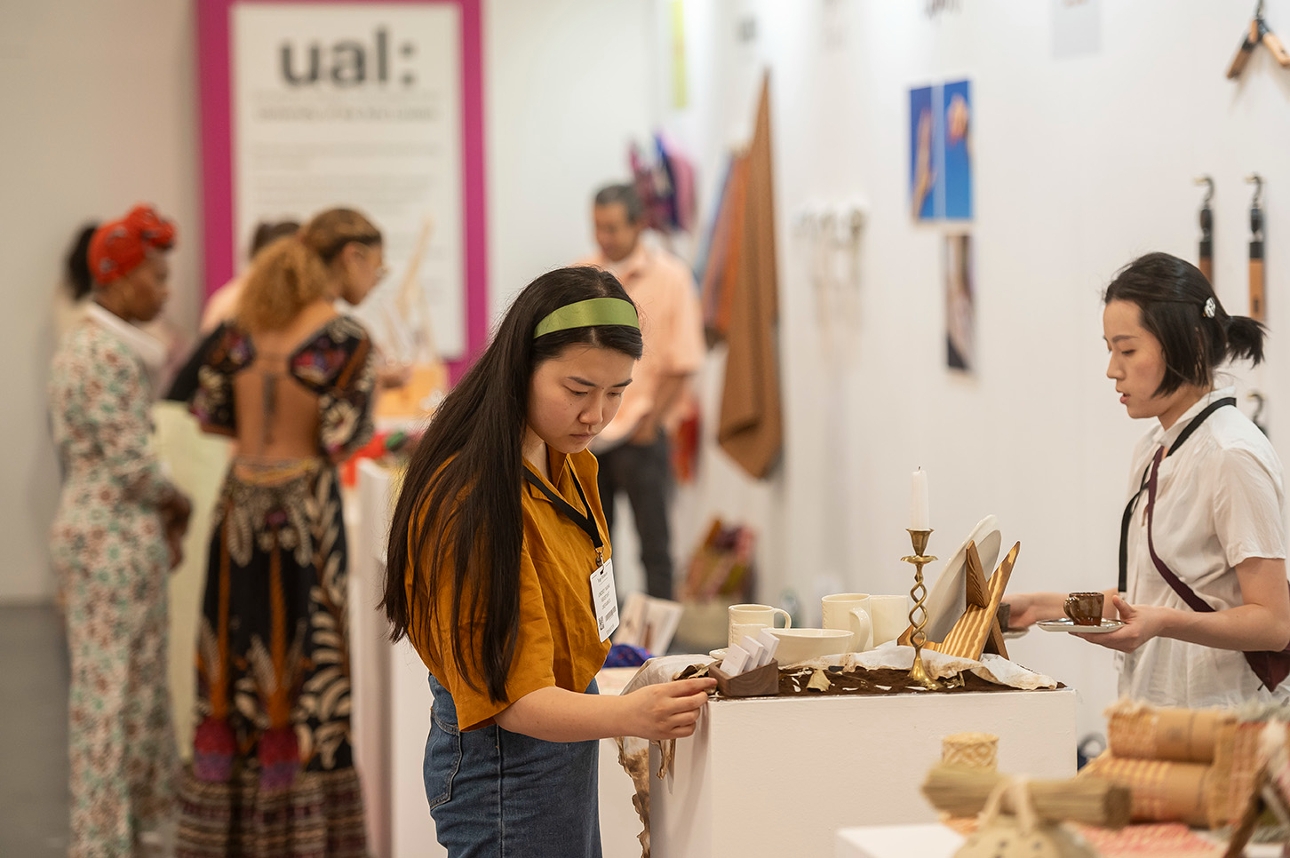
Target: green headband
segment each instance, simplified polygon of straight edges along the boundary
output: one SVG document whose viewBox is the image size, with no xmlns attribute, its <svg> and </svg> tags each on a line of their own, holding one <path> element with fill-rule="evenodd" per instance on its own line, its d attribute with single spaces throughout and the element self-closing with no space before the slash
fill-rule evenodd
<svg viewBox="0 0 1290 858">
<path fill-rule="evenodd" d="M 555 332 L 569 329 L 607 325 L 618 325 L 639 329 L 639 319 L 635 308 L 629 301 L 611 297 L 599 297 L 578 302 L 561 307 L 548 315 L 539 322 L 534 331 L 534 339 Z"/>
</svg>

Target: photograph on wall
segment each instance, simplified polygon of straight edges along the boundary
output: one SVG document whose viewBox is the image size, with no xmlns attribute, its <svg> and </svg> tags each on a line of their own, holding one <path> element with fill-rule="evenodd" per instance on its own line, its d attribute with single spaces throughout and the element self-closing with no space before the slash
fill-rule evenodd
<svg viewBox="0 0 1290 858">
<path fill-rule="evenodd" d="M 945 236 L 943 254 L 945 271 L 947 368 L 969 374 L 974 373 L 976 366 L 975 341 L 975 314 L 972 242 L 970 234 L 951 234 Z"/>
<path fill-rule="evenodd" d="M 910 187 L 911 212 L 915 221 L 933 220 L 940 216 L 941 211 L 937 203 L 941 196 L 938 185 L 941 174 L 940 149 L 937 139 L 940 135 L 938 103 L 940 99 L 939 87 L 924 87 L 909 90 Z"/>
<path fill-rule="evenodd" d="M 941 162 L 944 166 L 942 189 L 944 194 L 944 216 L 948 219 L 971 219 L 973 214 L 971 107 L 971 89 L 969 80 L 945 83 L 942 92 L 944 123 L 944 154 Z"/>
</svg>

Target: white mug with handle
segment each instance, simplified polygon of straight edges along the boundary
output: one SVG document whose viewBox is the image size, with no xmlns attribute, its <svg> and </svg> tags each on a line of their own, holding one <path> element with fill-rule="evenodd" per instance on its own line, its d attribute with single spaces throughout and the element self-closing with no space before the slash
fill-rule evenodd
<svg viewBox="0 0 1290 858">
<path fill-rule="evenodd" d="M 871 595 L 869 611 L 872 620 L 875 647 L 891 641 L 897 640 L 909 625 L 910 598 L 906 593 L 901 595 Z"/>
<path fill-rule="evenodd" d="M 792 623 L 790 615 L 782 609 L 760 604 L 739 604 L 728 607 L 728 644 L 733 644 L 742 639 L 743 635 L 748 633 L 748 628 L 736 629 L 737 626 L 745 626 L 757 625 L 763 628 L 775 628 L 775 617 L 782 614 L 784 621 L 782 628 L 791 628 Z"/>
<path fill-rule="evenodd" d="M 873 626 L 870 611 L 870 595 L 861 593 L 843 593 L 822 597 L 823 628 L 849 631 L 853 632 L 852 645 L 853 651 L 861 652 L 874 648 Z"/>
</svg>

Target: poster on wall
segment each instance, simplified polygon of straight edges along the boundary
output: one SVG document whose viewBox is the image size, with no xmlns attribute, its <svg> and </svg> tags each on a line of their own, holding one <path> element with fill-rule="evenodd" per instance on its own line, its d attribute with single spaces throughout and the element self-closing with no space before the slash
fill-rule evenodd
<svg viewBox="0 0 1290 858">
<path fill-rule="evenodd" d="M 915 221 L 969 220 L 973 217 L 972 132 L 971 81 L 963 80 L 909 90 L 909 136 L 910 163 L 909 167 L 911 212 Z"/>
<path fill-rule="evenodd" d="M 940 195 L 939 179 L 942 173 L 940 161 L 941 149 L 936 140 L 940 136 L 939 107 L 940 86 L 910 89 L 909 99 L 910 105 L 910 182 L 911 214 L 916 221 L 932 220 L 940 216 L 936 203 Z"/>
<path fill-rule="evenodd" d="M 445 359 L 466 359 L 483 345 L 486 323 L 482 119 L 478 0 L 403 0 L 399 2 L 262 2 L 258 0 L 215 0 L 198 8 L 202 58 L 204 168 L 206 172 L 207 290 L 217 288 L 246 257 L 246 248 L 257 222 L 306 218 L 329 207 L 360 209 L 383 231 L 385 263 L 391 274 L 357 312 L 385 350 L 403 358 L 418 356 L 425 344 Z"/>
<path fill-rule="evenodd" d="M 944 132 L 943 136 L 944 154 L 942 160 L 944 167 L 944 216 L 948 219 L 971 219 L 973 214 L 971 109 L 971 89 L 969 80 L 945 83 L 943 90 Z"/>
<path fill-rule="evenodd" d="M 946 323 L 946 364 L 949 369 L 973 375 L 976 369 L 974 279 L 972 252 L 972 240 L 970 234 L 950 234 L 945 236 L 943 253 L 945 277 Z"/>
</svg>

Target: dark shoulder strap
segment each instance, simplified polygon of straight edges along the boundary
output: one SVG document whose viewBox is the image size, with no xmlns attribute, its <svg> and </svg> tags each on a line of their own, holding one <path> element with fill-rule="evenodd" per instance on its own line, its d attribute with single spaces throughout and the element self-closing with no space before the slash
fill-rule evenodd
<svg viewBox="0 0 1290 858">
<path fill-rule="evenodd" d="M 1147 489 L 1154 465 L 1149 465 L 1143 474 L 1138 491 L 1129 500 L 1122 516 L 1119 549 L 1119 569 L 1118 592 L 1127 592 L 1127 534 L 1136 505 L 1143 491 Z M 1210 403 L 1183 429 L 1164 455 L 1166 457 L 1176 452 L 1202 423 L 1214 412 L 1223 406 L 1236 406 L 1236 398 L 1226 397 Z"/>
<path fill-rule="evenodd" d="M 1154 565 L 1160 575 L 1188 606 L 1198 613 L 1212 613 L 1215 609 L 1197 595 L 1193 589 L 1179 579 L 1157 554 L 1154 548 L 1153 535 L 1153 515 L 1157 493 L 1158 473 L 1159 465 L 1163 458 L 1163 450 L 1159 450 L 1150 469 L 1148 481 L 1147 522 L 1147 533 L 1149 554 Z"/>
</svg>

